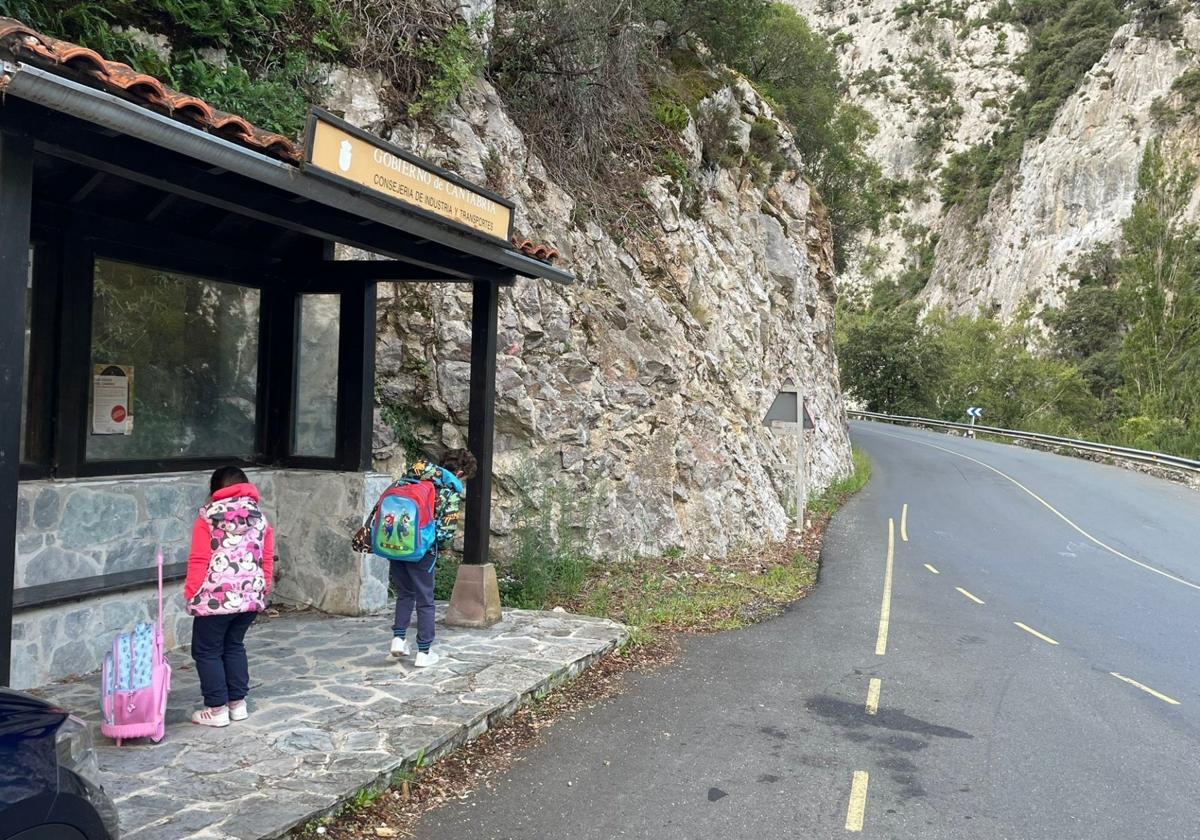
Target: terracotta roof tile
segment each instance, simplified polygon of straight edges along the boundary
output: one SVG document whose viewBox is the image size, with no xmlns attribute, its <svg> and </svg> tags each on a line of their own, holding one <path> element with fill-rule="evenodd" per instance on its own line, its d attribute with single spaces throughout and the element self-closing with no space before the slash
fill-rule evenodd
<svg viewBox="0 0 1200 840">
<path fill-rule="evenodd" d="M 529 239 L 513 236 L 512 243 L 517 250 L 527 256 L 552 265 L 560 256 L 559 251 L 545 244 L 538 244 Z"/>
<path fill-rule="evenodd" d="M 257 128 L 242 117 L 217 110 L 201 99 L 173 90 L 154 77 L 138 72 L 126 64 L 107 60 L 94 50 L 42 34 L 13 19 L 0 17 L 0 47 L 18 59 L 72 76 L 156 110 L 285 162 L 296 164 L 302 159 L 298 145 L 282 135 Z"/>
</svg>

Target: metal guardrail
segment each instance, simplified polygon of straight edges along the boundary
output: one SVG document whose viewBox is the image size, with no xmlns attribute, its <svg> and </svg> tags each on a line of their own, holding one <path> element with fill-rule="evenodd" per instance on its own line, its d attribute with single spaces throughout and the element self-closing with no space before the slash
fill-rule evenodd
<svg viewBox="0 0 1200 840">
<path fill-rule="evenodd" d="M 932 419 L 853 410 L 848 410 L 847 414 L 852 418 L 873 420 L 904 425 L 982 433 L 1049 446 L 1064 447 L 1084 452 L 1108 455 L 1127 460 L 1192 472 L 1200 473 L 1200 461 L 1169 454 L 1074 439 L 1045 434 Z"/>
</svg>

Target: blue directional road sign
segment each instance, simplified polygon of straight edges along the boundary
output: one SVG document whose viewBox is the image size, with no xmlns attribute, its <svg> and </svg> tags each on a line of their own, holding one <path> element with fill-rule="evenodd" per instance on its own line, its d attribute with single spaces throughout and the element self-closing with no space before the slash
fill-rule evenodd
<svg viewBox="0 0 1200 840">
<path fill-rule="evenodd" d="M 967 414 L 971 417 L 977 419 L 981 417 L 983 413 L 983 408 L 977 407 L 969 407 L 967 410 Z"/>
</svg>

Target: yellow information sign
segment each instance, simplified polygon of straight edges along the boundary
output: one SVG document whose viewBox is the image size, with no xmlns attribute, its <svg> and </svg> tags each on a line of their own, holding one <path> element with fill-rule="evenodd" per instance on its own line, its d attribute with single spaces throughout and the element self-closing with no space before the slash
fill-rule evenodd
<svg viewBox="0 0 1200 840">
<path fill-rule="evenodd" d="M 499 197 L 403 153 L 394 147 L 320 111 L 314 111 L 310 123 L 308 143 L 308 163 L 312 166 L 405 204 L 446 219 L 485 235 L 509 242 L 512 211 Z"/>
</svg>

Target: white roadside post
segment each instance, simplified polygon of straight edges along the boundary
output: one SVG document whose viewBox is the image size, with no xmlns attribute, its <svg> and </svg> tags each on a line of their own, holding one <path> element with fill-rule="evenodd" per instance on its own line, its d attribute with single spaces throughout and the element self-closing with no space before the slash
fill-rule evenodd
<svg viewBox="0 0 1200 840">
<path fill-rule="evenodd" d="M 806 487 L 806 466 L 804 433 L 806 429 L 813 428 L 812 420 L 806 409 L 798 387 L 789 379 L 782 387 L 765 415 L 763 424 L 771 428 L 789 428 L 796 438 L 795 471 L 795 526 L 797 530 L 803 531 L 805 520 L 805 511 L 807 498 Z"/>
</svg>

